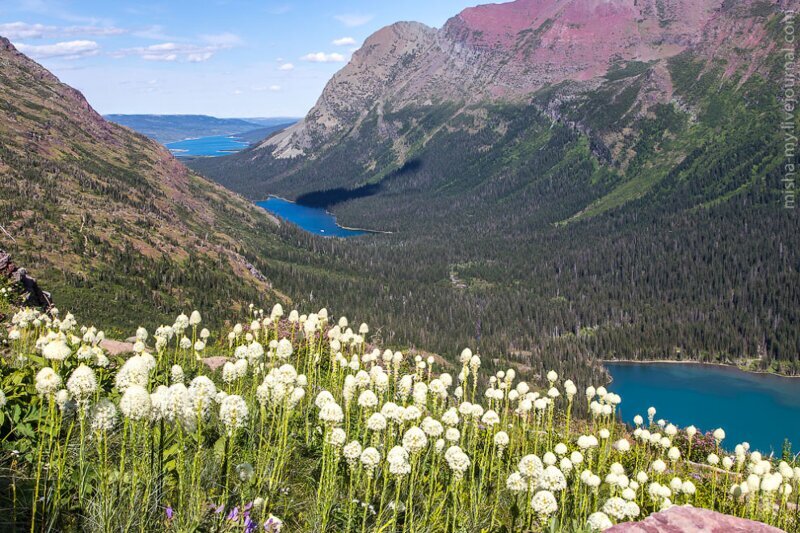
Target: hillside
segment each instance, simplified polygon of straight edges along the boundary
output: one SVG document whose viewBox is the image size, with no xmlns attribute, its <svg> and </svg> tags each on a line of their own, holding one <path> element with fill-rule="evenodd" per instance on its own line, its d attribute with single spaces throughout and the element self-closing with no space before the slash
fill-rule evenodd
<svg viewBox="0 0 800 533">
<path fill-rule="evenodd" d="M 781 105 L 780 8 L 797 2 L 646 1 L 520 0 L 465 10 L 437 30 L 417 23 L 398 23 L 376 32 L 326 86 L 317 104 L 300 123 L 235 156 L 191 163 L 196 170 L 253 199 L 275 194 L 331 209 L 344 225 L 390 230 L 393 235 L 326 244 L 331 259 L 349 280 L 316 278 L 315 302 L 338 301 L 361 313 L 378 307 L 376 318 L 398 337 L 438 350 L 476 340 L 488 349 L 515 354 L 520 362 L 561 361 L 567 364 L 588 357 L 699 359 L 732 362 L 791 373 L 799 372 L 800 336 L 794 327 L 800 307 L 800 223 L 795 210 L 783 209 Z"/>
<path fill-rule="evenodd" d="M 203 115 L 143 115 L 111 114 L 104 117 L 108 120 L 124 126 L 158 141 L 163 144 L 191 138 L 219 135 L 229 135 L 245 133 L 266 128 L 285 127 L 295 122 L 296 119 L 278 117 L 274 118 L 243 119 L 235 118 L 220 118 Z M 266 133 L 259 138 L 266 137 Z"/>
<path fill-rule="evenodd" d="M 59 82 L 52 74 L 14 49 L 8 41 L 0 38 L 0 217 L 3 229 L 0 247 L 11 252 L 14 259 L 34 273 L 42 286 L 53 293 L 57 305 L 76 310 L 102 327 L 127 329 L 144 319 L 155 322 L 188 305 L 205 305 L 212 309 L 241 308 L 247 303 L 275 297 L 270 280 L 261 274 L 272 249 L 285 247 L 277 236 L 277 222 L 242 198 L 190 172 L 157 143 L 100 117 L 79 92 Z"/>
</svg>

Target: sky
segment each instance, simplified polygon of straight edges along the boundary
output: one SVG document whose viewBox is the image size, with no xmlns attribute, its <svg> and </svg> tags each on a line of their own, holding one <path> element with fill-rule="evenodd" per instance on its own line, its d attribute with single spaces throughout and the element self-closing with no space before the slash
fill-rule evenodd
<svg viewBox="0 0 800 533">
<path fill-rule="evenodd" d="M 100 113 L 205 114 L 222 117 L 303 116 L 312 107 L 329 78 L 346 64 L 352 53 L 375 31 L 398 20 L 413 20 L 437 27 L 464 8 L 486 2 L 477 0 L 258 0 L 73 0 L 1 0 L 0 5 L 0 35 L 8 38 L 17 48 L 46 67 L 66 83 L 80 90 Z"/>
</svg>

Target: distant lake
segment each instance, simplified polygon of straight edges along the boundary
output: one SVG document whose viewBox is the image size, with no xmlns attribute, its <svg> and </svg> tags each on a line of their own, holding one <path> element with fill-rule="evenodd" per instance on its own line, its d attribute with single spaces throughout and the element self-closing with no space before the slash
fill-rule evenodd
<svg viewBox="0 0 800 533">
<path fill-rule="evenodd" d="M 693 424 L 703 432 L 722 427 L 727 434 L 722 446 L 730 450 L 737 444 L 747 440 L 752 448 L 764 452 L 774 451 L 780 455 L 784 438 L 789 438 L 795 452 L 800 451 L 800 378 L 786 378 L 773 375 L 748 373 L 730 367 L 696 364 L 664 364 L 606 363 L 613 380 L 608 389 L 620 395 L 622 399 L 620 406 L 621 415 L 626 422 L 632 423 L 634 416 L 639 413 L 647 421 L 647 410 L 651 405 L 657 409 L 655 420 L 662 418 L 682 428 Z"/>
<path fill-rule="evenodd" d="M 256 204 L 261 207 L 281 218 L 292 223 L 311 233 L 329 237 L 351 237 L 365 234 L 367 231 L 343 228 L 337 224 L 334 216 L 322 208 L 307 207 L 276 197 L 272 197 Z"/>
<path fill-rule="evenodd" d="M 188 139 L 166 144 L 167 148 L 177 157 L 215 157 L 227 155 L 238 152 L 249 146 L 249 143 L 236 138 L 235 136 L 210 136 L 193 139 Z"/>
</svg>

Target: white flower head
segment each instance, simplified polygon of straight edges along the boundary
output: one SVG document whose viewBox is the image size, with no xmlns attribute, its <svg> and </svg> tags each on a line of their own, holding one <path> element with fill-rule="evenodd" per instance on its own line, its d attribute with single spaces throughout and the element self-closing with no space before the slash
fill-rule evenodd
<svg viewBox="0 0 800 533">
<path fill-rule="evenodd" d="M 547 490 L 540 490 L 534 494 L 531 500 L 531 506 L 534 512 L 540 516 L 547 517 L 558 511 L 558 503 L 553 493 Z"/>
<path fill-rule="evenodd" d="M 249 413 L 247 405 L 245 401 L 241 396 L 235 395 L 230 395 L 225 397 L 220 406 L 219 417 L 230 437 L 239 429 L 246 425 L 248 419 Z"/>
<path fill-rule="evenodd" d="M 42 350 L 42 354 L 46 359 L 54 361 L 63 361 L 72 354 L 72 350 L 63 338 L 56 338 L 45 345 Z"/>
<path fill-rule="evenodd" d="M 111 431 L 114 427 L 116 422 L 117 412 L 116 405 L 105 397 L 95 404 L 92 410 L 91 417 L 91 429 L 98 432 L 104 432 Z"/>
<path fill-rule="evenodd" d="M 43 367 L 37 374 L 35 380 L 35 386 L 38 394 L 45 396 L 53 394 L 61 387 L 62 381 L 61 377 L 50 367 Z"/>
<path fill-rule="evenodd" d="M 136 421 L 146 420 L 150 418 L 152 409 L 151 398 L 150 394 L 142 386 L 136 385 L 131 385 L 125 392 L 120 400 L 120 410 L 125 417 L 131 420 Z"/>
<path fill-rule="evenodd" d="M 84 364 L 80 364 L 72 373 L 67 381 L 67 389 L 74 398 L 79 402 L 87 400 L 90 396 L 94 394 L 97 389 L 97 382 L 94 370 Z"/>
</svg>

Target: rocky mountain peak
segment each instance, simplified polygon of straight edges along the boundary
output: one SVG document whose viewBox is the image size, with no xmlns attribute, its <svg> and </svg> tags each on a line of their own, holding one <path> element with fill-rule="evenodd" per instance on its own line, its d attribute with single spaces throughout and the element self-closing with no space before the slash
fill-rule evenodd
<svg viewBox="0 0 800 533">
<path fill-rule="evenodd" d="M 482 5 L 465 9 L 437 30 L 418 23 L 402 22 L 383 28 L 368 38 L 349 63 L 330 80 L 315 106 L 304 120 L 263 144 L 266 153 L 279 158 L 288 158 L 306 154 L 339 133 L 353 130 L 370 111 L 383 109 L 387 104 L 396 110 L 407 106 L 446 102 L 516 101 L 527 98 L 540 89 L 567 81 L 593 88 L 610 70 L 632 62 L 653 66 L 655 73 L 665 74 L 658 63 L 707 42 L 710 30 L 719 31 L 722 19 L 725 35 L 742 30 L 741 15 L 732 15 L 730 6 L 722 0 L 517 0 L 512 2 Z M 654 83 L 663 90 L 652 101 L 669 101 L 671 82 L 667 77 Z M 745 0 L 739 7 L 746 18 L 759 1 Z M 711 48 L 732 48 L 723 44 Z"/>
<path fill-rule="evenodd" d="M 0 50 L 15 50 L 15 49 L 11 43 L 7 38 L 0 36 Z"/>
</svg>

